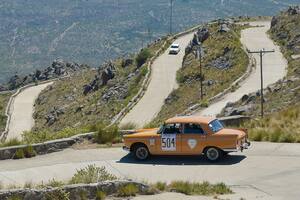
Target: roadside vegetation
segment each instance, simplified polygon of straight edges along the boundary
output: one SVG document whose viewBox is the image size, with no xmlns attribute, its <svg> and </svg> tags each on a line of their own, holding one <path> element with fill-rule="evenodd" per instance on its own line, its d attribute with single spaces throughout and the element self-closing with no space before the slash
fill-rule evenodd
<svg viewBox="0 0 300 200">
<path fill-rule="evenodd" d="M 8 189 L 22 189 L 20 188 L 29 189 L 58 188 L 60 189 L 47 194 L 51 200 L 54 199 L 64 200 L 70 198 L 70 194 L 63 189 L 64 186 L 72 184 L 84 184 L 97 183 L 107 181 L 112 181 L 120 179 L 107 171 L 105 167 L 99 167 L 95 165 L 88 165 L 87 167 L 78 170 L 69 181 L 59 181 L 55 179 L 50 180 L 48 183 L 34 184 L 31 182 L 26 182 L 23 187 L 15 185 L 10 185 L 7 187 L 1 186 L 0 190 L 5 188 Z M 206 181 L 201 183 L 184 181 L 173 181 L 168 184 L 164 182 L 159 182 L 152 184 L 145 184 L 149 185 L 149 189 L 142 195 L 153 195 L 162 192 L 173 192 L 182 193 L 188 195 L 199 195 L 208 196 L 230 194 L 234 193 L 229 187 L 223 183 L 212 184 Z M 132 197 L 140 194 L 140 191 L 137 185 L 131 183 L 120 187 L 116 193 L 111 196 L 124 198 L 125 197 Z M 96 194 L 95 198 L 101 200 L 106 199 L 107 195 L 104 191 L 98 190 Z M 80 199 L 87 199 L 86 193 L 83 191 L 80 195 Z"/>
<path fill-rule="evenodd" d="M 249 128 L 249 136 L 251 140 L 256 141 L 284 142 L 291 143 L 300 143 L 300 105 L 295 105 L 278 112 L 274 113 L 271 115 L 267 116 L 262 120 L 254 120 L 245 125 Z"/>
<path fill-rule="evenodd" d="M 216 195 L 231 194 L 233 193 L 231 189 L 223 183 L 220 183 L 212 184 L 206 181 L 205 181 L 201 183 L 185 181 L 172 181 L 172 182 L 168 184 L 164 182 L 158 182 L 154 184 L 152 184 L 152 187 L 162 192 L 175 192 L 182 193 L 188 195 L 200 195 L 209 196 Z"/>
<path fill-rule="evenodd" d="M 177 73 L 177 80 L 179 87 L 172 92 L 165 101 L 165 103 L 161 110 L 155 119 L 149 124 L 146 126 L 156 126 L 167 118 L 183 113 L 187 109 L 197 103 L 206 108 L 209 104 L 208 99 L 221 92 L 228 87 L 246 71 L 249 62 L 247 54 L 244 51 L 240 42 L 240 33 L 242 29 L 248 27 L 247 25 L 243 26 L 242 25 L 230 24 L 228 26 L 229 30 L 225 32 L 220 32 L 220 24 L 216 23 L 208 26 L 209 36 L 202 44 L 203 49 L 202 56 L 202 78 L 200 75 L 199 61 L 195 55 L 195 48 L 190 52 L 186 54 L 183 62 L 183 66 Z M 204 99 L 200 101 L 200 80 L 203 79 L 203 89 Z"/>
<path fill-rule="evenodd" d="M 5 129 L 7 118 L 5 114 L 6 107 L 10 97 L 13 94 L 9 93 L 4 93 L 6 94 L 0 94 L 0 133 L 4 131 Z"/>
<path fill-rule="evenodd" d="M 47 130 L 35 131 L 25 131 L 22 135 L 22 139 L 13 138 L 9 139 L 4 142 L 0 142 L 0 148 L 3 147 L 15 146 L 25 144 L 29 144 L 27 148 L 19 150 L 15 155 L 14 159 L 18 159 L 32 157 L 36 155 L 30 144 L 41 143 L 46 141 L 59 139 L 66 138 L 73 136 L 77 134 L 85 133 L 94 132 L 91 142 L 101 145 L 106 145 L 110 146 L 113 144 L 121 143 L 121 137 L 120 130 L 116 125 L 109 126 L 102 122 L 100 122 L 93 125 L 89 125 L 78 129 L 74 128 L 69 128 L 69 127 L 57 132 L 52 132 Z"/>
<path fill-rule="evenodd" d="M 237 102 L 232 105 L 233 108 L 237 108 L 248 107 L 247 112 L 243 113 L 255 119 L 244 125 L 245 127 L 249 128 L 249 136 L 252 140 L 257 141 L 284 142 L 300 142 L 300 127 L 299 123 L 300 119 L 299 115 L 300 113 L 300 42 L 300 34 L 299 30 L 300 26 L 300 14 L 296 12 L 297 8 L 291 7 L 289 9 L 272 18 L 272 26 L 268 33 L 274 41 L 279 45 L 284 56 L 288 62 L 288 69 L 287 76 L 283 79 L 274 84 L 268 86 L 264 91 L 264 111 L 265 115 L 264 119 L 260 119 L 260 96 L 255 93 L 249 94 Z M 226 107 L 222 114 L 223 116 L 226 111 Z"/>
</svg>

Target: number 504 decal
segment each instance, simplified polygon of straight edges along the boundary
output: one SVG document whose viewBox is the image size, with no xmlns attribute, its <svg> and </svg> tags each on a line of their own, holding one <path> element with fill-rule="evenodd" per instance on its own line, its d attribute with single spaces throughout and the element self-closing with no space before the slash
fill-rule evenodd
<svg viewBox="0 0 300 200">
<path fill-rule="evenodd" d="M 161 137 L 161 147 L 162 151 L 176 151 L 176 134 L 163 134 Z"/>
</svg>

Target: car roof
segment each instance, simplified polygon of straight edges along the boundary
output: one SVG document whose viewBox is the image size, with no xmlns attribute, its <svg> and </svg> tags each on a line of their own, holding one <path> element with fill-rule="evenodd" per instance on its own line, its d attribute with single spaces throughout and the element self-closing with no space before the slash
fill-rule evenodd
<svg viewBox="0 0 300 200">
<path fill-rule="evenodd" d="M 177 116 L 179 117 L 174 117 L 169 119 L 164 122 L 167 123 L 205 123 L 207 124 L 214 120 L 216 118 L 211 117 L 197 116 Z"/>
<path fill-rule="evenodd" d="M 170 46 L 179 46 L 179 44 L 178 43 L 174 43 Z"/>
</svg>

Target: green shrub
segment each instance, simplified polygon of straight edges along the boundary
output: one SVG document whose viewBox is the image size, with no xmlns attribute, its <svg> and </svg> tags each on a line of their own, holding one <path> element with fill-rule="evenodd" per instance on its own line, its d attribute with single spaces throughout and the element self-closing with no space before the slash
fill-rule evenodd
<svg viewBox="0 0 300 200">
<path fill-rule="evenodd" d="M 174 181 L 170 184 L 169 188 L 170 187 L 172 191 L 174 191 L 188 195 L 191 195 L 192 193 L 192 186 L 189 182 L 179 181 Z"/>
<path fill-rule="evenodd" d="M 23 187 L 25 189 L 31 189 L 33 187 L 33 183 L 31 182 L 26 182 Z"/>
<path fill-rule="evenodd" d="M 201 100 L 200 107 L 208 107 L 209 106 L 209 102 L 207 100 L 203 100 L 202 102 Z"/>
<path fill-rule="evenodd" d="M 274 142 L 278 142 L 280 137 L 281 137 L 282 133 L 281 129 L 279 128 L 275 128 L 275 130 L 273 130 L 273 131 L 269 133 L 269 141 Z"/>
<path fill-rule="evenodd" d="M 291 134 L 283 134 L 285 135 L 281 135 L 279 138 L 278 142 L 292 143 L 295 142 L 295 137 Z"/>
<path fill-rule="evenodd" d="M 94 165 L 88 165 L 86 168 L 78 170 L 77 171 L 74 175 L 70 181 L 71 184 L 84 183 L 95 183 L 110 180 L 115 180 L 118 178 L 112 174 L 108 173 L 105 168 L 106 167 L 97 167 Z"/>
<path fill-rule="evenodd" d="M 30 144 L 39 143 L 51 140 L 59 139 L 63 138 L 67 138 L 80 133 L 88 132 L 89 130 L 86 128 L 75 128 L 68 127 L 56 132 L 50 132 L 50 131 L 45 129 L 37 131 L 24 131 L 22 135 L 22 138 L 25 143 Z"/>
<path fill-rule="evenodd" d="M 113 126 L 107 127 L 102 123 L 98 123 L 95 127 L 96 132 L 94 136 L 95 142 L 100 143 L 98 144 L 115 143 L 121 142 L 121 137 L 119 133 L 119 130 L 117 126 Z"/>
<path fill-rule="evenodd" d="M 4 147 L 15 146 L 21 145 L 23 143 L 17 138 L 12 138 L 10 139 L 9 139 L 6 141 L 2 143 L 0 143 L 0 147 Z"/>
<path fill-rule="evenodd" d="M 232 192 L 229 187 L 227 187 L 224 183 L 210 184 L 209 182 L 197 183 L 191 183 L 187 181 L 173 181 L 168 187 L 173 191 L 179 192 L 188 195 L 206 195 L 225 194 L 231 194 Z"/>
<path fill-rule="evenodd" d="M 137 186 L 133 184 L 129 184 L 124 186 L 123 186 L 119 188 L 117 196 L 122 197 L 136 196 L 136 194 L 137 194 L 139 190 Z"/>
<path fill-rule="evenodd" d="M 7 200 L 22 200 L 22 198 L 18 195 L 14 195 L 10 197 L 9 196 Z"/>
<path fill-rule="evenodd" d="M 34 157 L 38 154 L 36 152 L 31 145 L 28 145 L 24 150 L 24 154 L 26 158 L 29 158 Z"/>
<path fill-rule="evenodd" d="M 47 186 L 53 187 L 53 188 L 57 187 L 61 187 L 65 185 L 65 183 L 61 181 L 59 181 L 53 178 L 53 179 L 49 181 L 46 185 Z"/>
<path fill-rule="evenodd" d="M 53 191 L 46 194 L 46 200 L 70 200 L 70 196 L 69 192 L 67 192 L 61 188 L 60 188 L 57 190 Z"/>
<path fill-rule="evenodd" d="M 101 191 L 97 191 L 96 194 L 96 200 L 103 200 L 107 197 L 106 196 L 105 192 Z"/>
<path fill-rule="evenodd" d="M 79 195 L 80 196 L 80 200 L 88 200 L 87 196 L 87 192 L 84 190 L 80 190 Z"/>
<path fill-rule="evenodd" d="M 164 182 L 158 182 L 154 184 L 154 187 L 161 191 L 165 191 L 167 188 L 167 184 Z"/>
<path fill-rule="evenodd" d="M 15 155 L 14 154 L 13 159 L 20 159 L 25 158 L 24 151 L 23 149 L 17 149 Z"/>
<path fill-rule="evenodd" d="M 146 49 L 141 50 L 139 54 L 137 55 L 136 60 L 137 67 L 141 67 L 147 60 L 150 56 L 151 58 L 151 54 L 149 50 L 149 49 L 146 48 Z"/>
</svg>

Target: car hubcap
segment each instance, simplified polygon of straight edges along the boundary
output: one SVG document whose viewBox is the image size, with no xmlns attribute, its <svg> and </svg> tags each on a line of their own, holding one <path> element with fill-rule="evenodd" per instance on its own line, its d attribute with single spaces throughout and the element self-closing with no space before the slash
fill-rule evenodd
<svg viewBox="0 0 300 200">
<path fill-rule="evenodd" d="M 136 156 L 140 159 L 146 159 L 148 155 L 148 152 L 146 148 L 145 147 L 142 147 L 138 148 L 136 152 Z"/>
<path fill-rule="evenodd" d="M 207 157 L 211 160 L 216 160 L 218 158 L 219 154 L 220 153 L 216 150 L 218 149 L 213 148 L 209 148 L 211 149 L 208 149 L 207 153 Z"/>
</svg>

